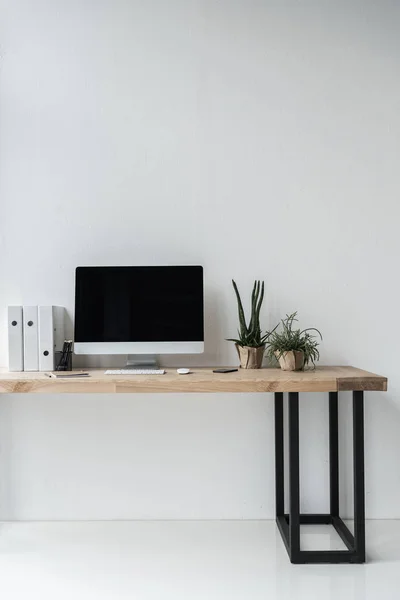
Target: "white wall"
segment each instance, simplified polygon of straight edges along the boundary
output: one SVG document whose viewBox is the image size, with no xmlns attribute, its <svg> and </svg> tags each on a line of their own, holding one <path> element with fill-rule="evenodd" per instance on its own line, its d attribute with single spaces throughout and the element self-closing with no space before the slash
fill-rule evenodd
<svg viewBox="0 0 400 600">
<path fill-rule="evenodd" d="M 389 394 L 369 393 L 366 400 L 366 463 L 367 513 L 370 518 L 400 517 L 400 378 L 398 364 L 399 249 L 400 63 L 400 9 L 392 0 L 331 0 L 308 2 L 273 0 L 148 0 L 0 0 L 0 222 L 1 364 L 6 365 L 5 306 L 15 303 L 53 303 L 67 306 L 72 320 L 74 270 L 77 265 L 126 264 L 204 264 L 206 277 L 206 351 L 201 364 L 236 363 L 234 351 L 224 339 L 236 331 L 236 311 L 230 280 L 234 276 L 245 292 L 255 277 L 266 280 L 265 327 L 289 311 L 298 310 L 304 326 L 318 326 L 323 332 L 322 363 L 353 364 L 389 376 Z M 107 396 L 3 396 L 0 400 L 0 519 L 104 518 L 271 518 L 274 512 L 272 395 Z M 303 510 L 327 510 L 327 407 L 320 395 L 301 399 Z M 350 449 L 349 395 L 343 399 L 344 453 Z M 349 514 L 351 494 L 343 498 L 343 511 Z"/>
</svg>

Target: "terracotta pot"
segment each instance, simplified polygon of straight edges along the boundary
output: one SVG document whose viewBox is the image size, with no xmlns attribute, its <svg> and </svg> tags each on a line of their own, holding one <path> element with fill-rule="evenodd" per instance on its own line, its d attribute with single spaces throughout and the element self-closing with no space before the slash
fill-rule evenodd
<svg viewBox="0 0 400 600">
<path fill-rule="evenodd" d="M 264 357 L 265 346 L 255 347 L 240 346 L 236 344 L 236 347 L 240 361 L 241 368 L 248 369 L 260 369 L 262 366 L 263 357 Z"/>
<path fill-rule="evenodd" d="M 277 356 L 281 369 L 285 371 L 295 371 L 302 370 L 304 366 L 304 353 L 301 351 L 288 351 L 279 356 L 279 352 L 275 352 L 276 357 Z"/>
</svg>

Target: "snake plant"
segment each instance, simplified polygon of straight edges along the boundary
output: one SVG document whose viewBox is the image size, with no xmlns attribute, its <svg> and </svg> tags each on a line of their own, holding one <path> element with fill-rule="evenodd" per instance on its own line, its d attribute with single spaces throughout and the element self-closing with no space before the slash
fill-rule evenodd
<svg viewBox="0 0 400 600">
<path fill-rule="evenodd" d="M 260 325 L 260 312 L 264 297 L 264 281 L 255 280 L 251 297 L 251 312 L 250 321 L 248 325 L 247 324 L 240 294 L 237 287 L 236 282 L 232 279 L 232 284 L 235 292 L 238 306 L 239 326 L 237 339 L 228 339 L 228 341 L 232 341 L 238 345 L 257 348 L 264 346 L 272 332 L 267 332 L 263 334 Z"/>
</svg>

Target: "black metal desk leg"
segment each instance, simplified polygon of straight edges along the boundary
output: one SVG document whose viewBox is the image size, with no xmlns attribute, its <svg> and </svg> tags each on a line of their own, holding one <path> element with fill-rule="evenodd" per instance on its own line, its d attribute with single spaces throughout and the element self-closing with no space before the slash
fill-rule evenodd
<svg viewBox="0 0 400 600">
<path fill-rule="evenodd" d="M 354 476 L 354 534 L 355 552 L 360 563 L 365 561 L 365 507 L 364 454 L 364 412 L 363 391 L 353 391 L 353 454 Z"/>
<path fill-rule="evenodd" d="M 275 475 L 275 488 L 276 510 L 276 517 L 284 517 L 284 432 L 283 409 L 283 393 L 278 391 L 275 395 Z"/>
<path fill-rule="evenodd" d="M 289 542 L 292 562 L 297 562 L 300 552 L 300 501 L 299 478 L 299 396 L 297 392 L 289 392 L 289 499 L 290 508 L 289 517 Z"/>
<path fill-rule="evenodd" d="M 339 459 L 338 436 L 338 392 L 329 392 L 329 452 L 330 474 L 330 515 L 333 517 L 339 517 Z"/>
<path fill-rule="evenodd" d="M 339 458 L 338 427 L 338 392 L 329 392 L 329 444 L 330 466 L 330 514 L 300 514 L 299 467 L 299 393 L 289 391 L 289 514 L 284 514 L 284 453 L 283 416 L 283 393 L 275 393 L 275 434 L 276 502 L 276 521 L 292 563 L 365 563 L 365 508 L 364 475 L 364 412 L 362 391 L 353 391 L 353 456 L 354 478 L 354 537 L 339 515 Z M 347 550 L 300 550 L 300 524 L 309 525 L 329 524 L 334 527 L 346 546 Z"/>
<path fill-rule="evenodd" d="M 276 392 L 275 395 L 275 488 L 276 510 L 276 522 L 287 551 L 290 557 L 291 554 L 289 542 L 289 530 L 288 519 L 284 512 L 284 413 L 283 408 L 284 394 L 281 392 Z"/>
</svg>

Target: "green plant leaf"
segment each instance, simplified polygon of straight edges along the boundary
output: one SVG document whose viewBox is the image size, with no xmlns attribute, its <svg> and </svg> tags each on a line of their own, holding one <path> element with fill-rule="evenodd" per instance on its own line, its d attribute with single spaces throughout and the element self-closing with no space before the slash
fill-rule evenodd
<svg viewBox="0 0 400 600">
<path fill-rule="evenodd" d="M 250 320 L 249 327 L 248 326 L 249 331 L 252 331 L 254 326 L 254 314 L 255 316 L 254 306 L 256 301 L 257 291 L 257 281 L 254 282 L 252 293 L 251 296 L 251 316 Z"/>
<path fill-rule="evenodd" d="M 309 331 L 316 331 L 319 335 L 321 340 L 323 339 L 322 336 L 321 332 L 316 328 L 308 328 L 303 330 L 302 329 L 301 334 L 305 333 Z"/>
<path fill-rule="evenodd" d="M 240 322 L 241 335 L 245 335 L 247 332 L 247 328 L 245 316 L 241 299 L 236 283 L 232 278 L 232 282 L 237 299 L 238 306 L 239 324 Z"/>
<path fill-rule="evenodd" d="M 243 345 L 244 345 L 241 340 L 237 339 L 227 338 L 226 341 L 234 342 L 234 343 L 242 346 Z"/>
<path fill-rule="evenodd" d="M 262 282 L 261 289 L 261 293 L 260 290 L 260 286 L 259 289 L 259 296 L 258 305 L 256 305 L 255 312 L 256 310 L 255 322 L 257 325 L 259 330 L 260 328 L 259 319 L 261 307 L 263 302 L 264 296 L 264 282 Z"/>
</svg>

